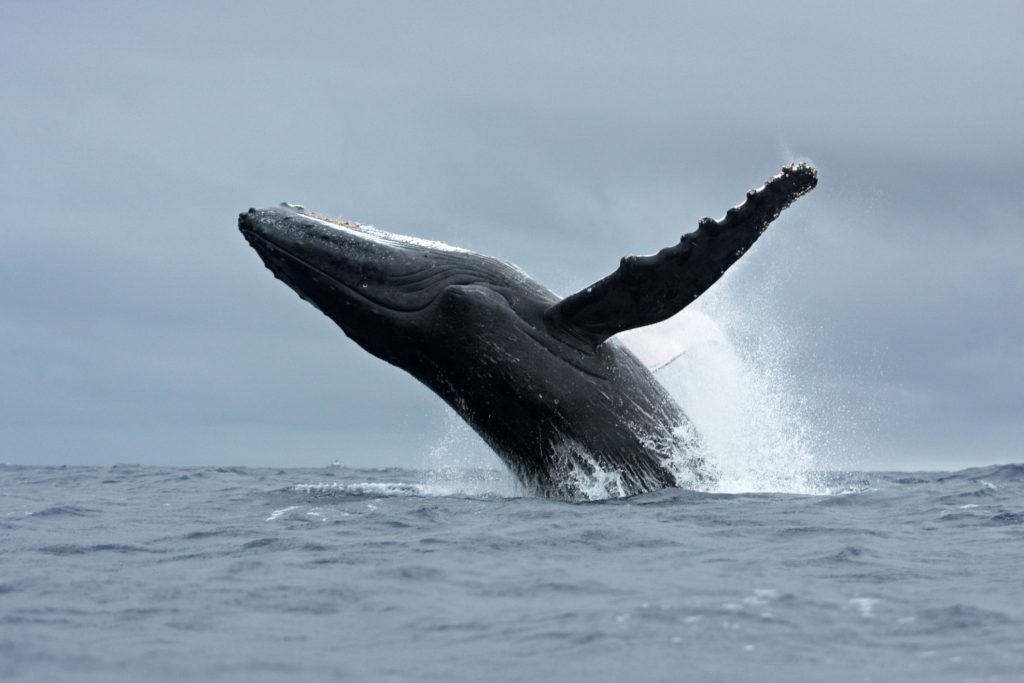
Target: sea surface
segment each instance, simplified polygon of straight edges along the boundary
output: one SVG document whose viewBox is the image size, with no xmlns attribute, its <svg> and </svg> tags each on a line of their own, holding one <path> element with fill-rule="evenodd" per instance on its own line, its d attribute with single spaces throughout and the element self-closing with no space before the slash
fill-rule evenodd
<svg viewBox="0 0 1024 683">
<path fill-rule="evenodd" d="M 1004 465 L 946 473 L 863 473 L 832 475 L 817 494 L 707 493 L 669 490 L 627 499 L 569 503 L 518 495 L 486 471 L 454 481 L 421 470 L 102 467 L 0 466 L 0 681 L 822 681 L 1024 681 L 1024 465 Z"/>
</svg>

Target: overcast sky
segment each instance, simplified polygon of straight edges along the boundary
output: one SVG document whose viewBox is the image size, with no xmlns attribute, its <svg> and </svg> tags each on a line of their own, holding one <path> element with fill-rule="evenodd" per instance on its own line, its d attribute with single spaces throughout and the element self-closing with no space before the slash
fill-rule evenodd
<svg viewBox="0 0 1024 683">
<path fill-rule="evenodd" d="M 844 443 L 853 464 L 868 468 L 954 467 L 1024 460 L 1024 265 L 1024 6 L 1019 2 L 738 3 L 554 2 L 73 3 L 4 1 L 0 38 L 0 198 L 4 207 L 0 256 L 0 462 L 47 464 L 167 464 L 419 466 L 447 429 L 442 402 L 402 372 L 366 354 L 268 273 L 235 230 L 237 212 L 282 201 L 503 257 L 565 295 L 609 273 L 625 253 L 650 253 L 675 241 L 704 215 L 718 216 L 787 162 L 808 158 L 820 168 L 820 187 L 793 207 L 709 295 L 730 301 L 724 326 L 748 349 L 763 329 L 788 341 L 778 359 L 787 392 L 806 395 L 824 423 L 853 425 Z"/>
</svg>

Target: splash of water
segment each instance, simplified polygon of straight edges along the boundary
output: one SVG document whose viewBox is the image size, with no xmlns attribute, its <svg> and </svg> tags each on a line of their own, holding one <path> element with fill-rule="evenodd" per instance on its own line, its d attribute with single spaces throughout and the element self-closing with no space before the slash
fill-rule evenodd
<svg viewBox="0 0 1024 683">
<path fill-rule="evenodd" d="M 436 495 L 491 496 L 510 497 L 523 495 L 520 485 L 481 438 L 451 409 L 446 406 L 445 411 L 447 423 L 445 435 L 428 453 L 425 466 L 425 485 Z"/>
<path fill-rule="evenodd" d="M 784 369 L 783 359 L 788 350 L 788 341 L 776 331 L 769 330 L 745 347 L 734 342 L 731 335 L 716 320 L 730 316 L 713 316 L 694 306 L 646 333 L 645 343 L 663 357 L 673 357 L 656 375 L 693 421 L 703 440 L 707 460 L 716 466 L 720 476 L 714 491 L 727 493 L 754 492 L 824 493 L 826 489 L 820 475 L 826 457 L 825 440 L 809 415 L 808 404 Z"/>
<path fill-rule="evenodd" d="M 827 426 L 820 423 L 820 403 L 831 401 L 830 397 L 808 397 L 786 369 L 786 359 L 791 358 L 795 344 L 790 332 L 768 324 L 752 310 L 749 301 L 741 308 L 734 309 L 725 295 L 703 299 L 666 322 L 618 335 L 649 366 L 655 368 L 658 380 L 666 387 L 694 423 L 704 445 L 704 456 L 720 475 L 711 491 L 720 493 L 767 492 L 822 494 L 833 492 L 827 473 L 839 446 Z M 480 437 L 451 410 L 446 410 L 448 424 L 445 436 L 428 454 L 425 483 L 434 494 L 516 496 L 527 494 Z M 576 473 L 571 484 L 583 499 L 595 500 L 623 495 L 612 474 L 604 473 L 595 464 Z"/>
</svg>

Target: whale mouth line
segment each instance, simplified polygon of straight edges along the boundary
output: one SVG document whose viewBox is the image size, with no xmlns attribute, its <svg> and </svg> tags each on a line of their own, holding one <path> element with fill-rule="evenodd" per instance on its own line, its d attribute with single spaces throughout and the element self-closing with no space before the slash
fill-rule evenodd
<svg viewBox="0 0 1024 683">
<path fill-rule="evenodd" d="M 433 297 L 423 305 L 407 307 L 397 307 L 376 299 L 360 289 L 344 282 L 317 267 L 266 237 L 247 227 L 241 227 L 240 230 L 252 247 L 257 248 L 256 241 L 264 245 L 269 255 L 274 256 L 282 256 L 300 265 L 304 268 L 331 282 L 338 287 L 373 306 L 379 307 L 398 314 L 413 314 L 424 310 L 434 303 Z M 290 282 L 284 280 L 278 272 L 271 268 L 271 272 L 291 286 Z"/>
</svg>

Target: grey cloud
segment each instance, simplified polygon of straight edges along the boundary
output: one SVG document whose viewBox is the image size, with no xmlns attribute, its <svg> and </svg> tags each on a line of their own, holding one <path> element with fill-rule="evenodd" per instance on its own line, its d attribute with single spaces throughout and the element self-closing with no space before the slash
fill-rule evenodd
<svg viewBox="0 0 1024 683">
<path fill-rule="evenodd" d="M 793 157 L 808 157 L 821 168 L 822 186 L 785 216 L 711 295 L 732 299 L 737 329 L 776 325 L 789 330 L 794 345 L 783 360 L 799 392 L 834 396 L 852 420 L 869 425 L 857 447 L 865 467 L 1005 461 L 1023 436 L 1019 361 L 1024 329 L 1019 305 L 1024 134 L 1019 126 L 1023 85 L 1020 4 L 867 3 L 847 8 L 805 3 L 691 5 L 676 3 L 308 3 L 290 5 L 15 5 L 8 8 L 0 54 L 8 75 L 0 89 L 0 196 L 6 209 L 0 254 L 0 459 L 22 462 L 199 462 L 323 464 L 326 457 L 416 466 L 443 429 L 440 403 L 406 376 L 366 355 L 268 275 L 233 229 L 235 214 L 248 207 L 297 200 L 316 210 L 455 243 L 509 259 L 564 294 L 609 273 L 622 255 L 666 247 L 705 214 L 717 216 Z"/>
</svg>

